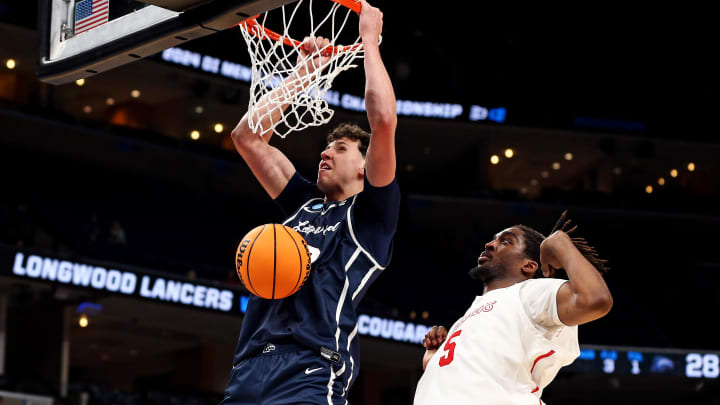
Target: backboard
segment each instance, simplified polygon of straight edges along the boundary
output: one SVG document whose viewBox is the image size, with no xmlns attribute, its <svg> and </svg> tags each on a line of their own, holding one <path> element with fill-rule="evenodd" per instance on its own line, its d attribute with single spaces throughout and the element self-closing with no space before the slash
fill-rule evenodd
<svg viewBox="0 0 720 405">
<path fill-rule="evenodd" d="M 151 55 L 179 44 L 224 30 L 256 14 L 290 3 L 295 0 L 145 0 L 141 2 L 133 0 L 41 0 L 39 8 L 39 24 L 38 31 L 40 38 L 37 73 L 40 80 L 52 84 L 59 85 L 94 75 Z"/>
</svg>

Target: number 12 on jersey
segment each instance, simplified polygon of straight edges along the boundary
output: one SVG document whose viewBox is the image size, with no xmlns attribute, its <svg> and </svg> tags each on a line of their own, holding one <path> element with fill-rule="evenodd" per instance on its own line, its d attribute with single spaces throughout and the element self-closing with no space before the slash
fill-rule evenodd
<svg viewBox="0 0 720 405">
<path fill-rule="evenodd" d="M 458 330 L 450 336 L 443 347 L 443 350 L 448 353 L 439 359 L 439 366 L 442 367 L 448 365 L 453 361 L 454 357 L 454 351 L 457 343 L 451 341 L 461 334 L 462 330 Z"/>
</svg>

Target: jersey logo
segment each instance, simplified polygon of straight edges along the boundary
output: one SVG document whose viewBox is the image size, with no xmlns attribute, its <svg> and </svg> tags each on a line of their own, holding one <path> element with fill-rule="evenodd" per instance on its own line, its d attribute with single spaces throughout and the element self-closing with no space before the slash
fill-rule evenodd
<svg viewBox="0 0 720 405">
<path fill-rule="evenodd" d="M 305 370 L 305 374 L 308 375 L 320 370 L 321 370 L 325 367 L 320 367 L 318 368 L 313 369 L 307 368 Z"/>
<path fill-rule="evenodd" d="M 327 213 L 333 208 L 337 207 L 339 205 L 334 203 L 330 204 L 326 207 L 322 203 L 318 203 L 308 207 L 304 207 L 303 210 L 310 213 L 315 213 L 319 211 L 321 212 L 321 215 L 325 215 Z"/>
<path fill-rule="evenodd" d="M 264 354 L 275 350 L 276 348 L 274 344 L 270 343 L 269 343 L 264 347 L 263 352 Z"/>
</svg>

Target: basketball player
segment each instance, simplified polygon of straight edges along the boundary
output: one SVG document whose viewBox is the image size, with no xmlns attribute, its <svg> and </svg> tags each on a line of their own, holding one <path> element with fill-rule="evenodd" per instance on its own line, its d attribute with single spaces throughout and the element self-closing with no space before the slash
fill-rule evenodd
<svg viewBox="0 0 720 405">
<path fill-rule="evenodd" d="M 359 370 L 356 308 L 369 286 L 390 262 L 392 238 L 396 230 L 400 196 L 395 176 L 395 156 L 396 102 L 391 82 L 381 59 L 378 43 L 382 28 L 382 12 L 362 0 L 359 29 L 364 47 L 365 92 L 367 116 L 372 135 L 355 125 L 344 124 L 332 130 L 327 138 L 327 146 L 320 154 L 316 184 L 304 179 L 280 150 L 268 144 L 272 131 L 262 134 L 251 132 L 246 114 L 232 132 L 234 145 L 262 186 L 288 216 L 283 223 L 298 231 L 307 241 L 311 254 L 312 269 L 308 280 L 296 294 L 282 300 L 269 300 L 251 297 L 243 323 L 223 404 L 345 404 L 347 393 Z M 296 74 L 301 78 L 322 67 L 329 58 L 318 55 L 312 63 L 298 65 Z M 327 46 L 328 40 L 319 38 L 305 38 L 302 57 Z M 280 117 L 280 111 L 275 111 L 274 121 Z"/>
<path fill-rule="evenodd" d="M 546 238 L 533 229 L 522 225 L 513 226 L 498 233 L 479 256 L 477 266 L 470 271 L 469 276 L 484 282 L 483 295 L 477 297 L 465 314 L 447 331 L 443 326 L 435 326 L 427 333 L 423 342 L 426 352 L 423 358 L 424 373 L 418 384 L 414 401 L 415 405 L 457 404 L 514 405 L 542 405 L 541 395 L 543 390 L 554 378 L 561 367 L 571 364 L 579 355 L 577 326 L 601 318 L 609 312 L 614 301 L 599 271 L 605 271 L 604 260 L 598 259 L 596 252 L 581 238 L 569 238 L 568 221 L 561 228 Z M 563 269 L 569 280 L 551 278 L 558 269 Z M 557 225 L 564 220 L 564 213 Z"/>
</svg>

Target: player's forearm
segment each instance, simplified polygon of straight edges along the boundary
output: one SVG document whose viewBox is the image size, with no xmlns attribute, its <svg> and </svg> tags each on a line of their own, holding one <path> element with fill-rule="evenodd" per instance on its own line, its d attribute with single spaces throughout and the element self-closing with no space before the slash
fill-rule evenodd
<svg viewBox="0 0 720 405">
<path fill-rule="evenodd" d="M 563 268 L 566 272 L 568 276 L 570 285 L 575 297 L 575 305 L 602 316 L 609 312 L 613 302 L 612 296 L 602 276 L 597 270 L 582 254 L 572 243 L 568 242 L 558 248 L 557 256 L 560 260 Z"/>
<path fill-rule="evenodd" d="M 364 64 L 366 79 L 365 97 L 367 116 L 373 135 L 377 132 L 386 132 L 394 134 L 394 130 L 397 124 L 396 101 L 392 83 L 381 58 L 378 44 L 371 39 L 367 42 L 363 37 L 364 49 Z"/>
<path fill-rule="evenodd" d="M 362 10 L 360 14 L 359 31 L 362 40 L 364 51 L 364 67 L 366 79 L 365 95 L 366 111 L 371 130 L 371 136 L 366 157 L 366 164 L 365 169 L 369 183 L 377 187 L 381 187 L 390 183 L 395 177 L 396 160 L 395 153 L 395 131 L 397 123 L 395 94 L 388 74 L 381 58 L 379 47 L 379 40 L 382 32 L 383 20 L 382 12 L 369 4 L 364 0 L 360 0 Z"/>
<path fill-rule="evenodd" d="M 396 107 L 396 100 L 390 79 L 380 57 L 379 49 L 376 42 L 368 41 L 363 37 L 364 43 L 369 44 L 365 50 L 366 91 L 365 93 L 367 114 L 372 134 L 366 158 L 366 171 L 368 182 L 377 187 L 381 187 L 390 183 L 395 177 L 396 164 L 395 147 L 395 132 L 397 124 Z"/>
<path fill-rule="evenodd" d="M 268 143 L 273 133 L 272 128 L 278 121 L 282 119 L 283 113 L 289 106 L 291 98 L 307 86 L 307 80 L 302 80 L 298 79 L 297 72 L 286 79 L 273 90 L 259 99 L 253 110 L 252 117 L 255 125 L 259 125 L 258 129 L 265 130 L 261 133 L 255 132 L 250 128 L 249 118 L 249 112 L 245 114 L 231 134 L 234 142 L 239 151 L 242 148 L 253 144 L 259 140 Z"/>
</svg>

